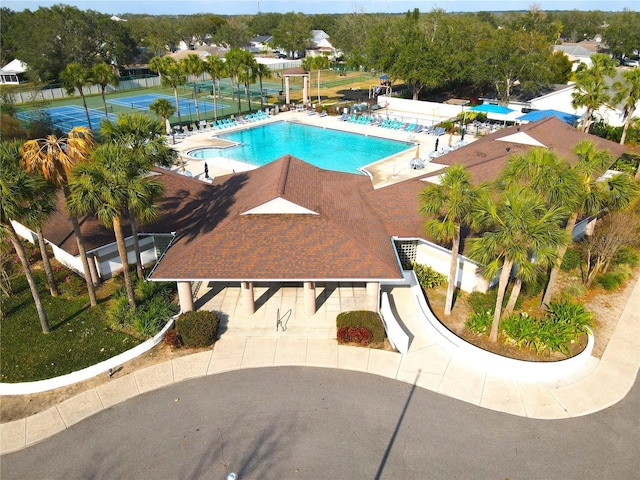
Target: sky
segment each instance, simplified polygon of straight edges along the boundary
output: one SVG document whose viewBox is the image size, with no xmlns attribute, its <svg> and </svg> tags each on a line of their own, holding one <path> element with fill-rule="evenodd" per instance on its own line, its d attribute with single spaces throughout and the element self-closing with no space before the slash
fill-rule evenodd
<svg viewBox="0 0 640 480">
<path fill-rule="evenodd" d="M 15 11 L 36 10 L 40 7 L 50 7 L 56 4 L 63 4 L 75 6 L 82 10 L 90 10 L 117 15 L 126 13 L 158 15 L 165 14 L 179 14 L 212 13 L 222 15 L 253 14 L 272 12 L 280 13 L 297 12 L 308 14 L 333 13 L 339 14 L 350 13 L 402 13 L 417 8 L 424 13 L 436 8 L 451 12 L 527 10 L 534 4 L 539 5 L 542 10 L 594 10 L 621 11 L 625 9 L 640 11 L 640 2 L 636 0 L 491 0 L 441 0 L 437 1 L 405 0 L 261 0 L 125 0 L 61 0 L 54 1 L 24 0 L 2 0 L 1 6 Z"/>
</svg>

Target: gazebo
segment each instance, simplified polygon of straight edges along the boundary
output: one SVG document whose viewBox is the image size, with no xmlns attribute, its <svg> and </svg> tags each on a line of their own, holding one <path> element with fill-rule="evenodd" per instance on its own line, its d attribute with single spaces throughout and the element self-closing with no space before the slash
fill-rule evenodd
<svg viewBox="0 0 640 480">
<path fill-rule="evenodd" d="M 290 77 L 303 77 L 302 103 L 305 104 L 308 102 L 309 92 L 310 87 L 309 83 L 309 72 L 302 68 L 298 67 L 293 67 L 295 68 L 290 68 L 283 71 L 283 75 L 285 80 L 285 100 L 287 105 L 291 104 L 290 95 Z"/>
</svg>

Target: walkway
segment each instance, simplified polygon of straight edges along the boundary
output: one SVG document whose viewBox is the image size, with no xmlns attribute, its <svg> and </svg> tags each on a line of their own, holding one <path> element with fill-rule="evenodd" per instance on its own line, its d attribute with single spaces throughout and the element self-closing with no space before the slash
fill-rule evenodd
<svg viewBox="0 0 640 480">
<path fill-rule="evenodd" d="M 234 335 L 232 322 L 213 349 L 142 369 L 129 375 L 114 379 L 31 417 L 0 425 L 0 453 L 15 451 L 43 440 L 99 412 L 143 393 L 194 378 L 234 370 L 260 367 L 295 366 L 334 368 L 363 372 L 415 384 L 420 387 L 482 407 L 525 417 L 544 419 L 558 419 L 585 415 L 607 408 L 624 398 L 634 383 L 640 364 L 640 280 L 638 282 L 601 359 L 592 358 L 588 368 L 576 375 L 551 384 L 518 382 L 488 375 L 446 353 L 422 328 L 419 322 L 407 287 L 393 288 L 391 293 L 401 320 L 414 335 L 408 355 L 403 356 L 395 352 L 339 345 L 323 329 L 321 320 L 315 332 L 295 335 L 294 320 L 290 329 L 275 335 L 275 316 L 265 314 L 274 307 L 265 302 L 256 313 L 257 319 L 270 317 L 271 334 L 255 336 L 245 332 L 251 328 L 263 329 L 259 319 L 252 327 L 244 324 L 245 335 Z M 297 303 L 297 295 L 289 296 L 284 290 L 278 294 L 277 308 L 289 308 Z M 240 298 L 229 291 L 219 298 L 217 294 L 205 302 L 226 301 L 227 308 L 234 308 Z M 342 300 L 341 291 L 337 289 L 327 293 L 323 303 L 327 310 Z M 359 293 L 354 285 L 352 298 L 344 297 L 352 306 Z"/>
</svg>

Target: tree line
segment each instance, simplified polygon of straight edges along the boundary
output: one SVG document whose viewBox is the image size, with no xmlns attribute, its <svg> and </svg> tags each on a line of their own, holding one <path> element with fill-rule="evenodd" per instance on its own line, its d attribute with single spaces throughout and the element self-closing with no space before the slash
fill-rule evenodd
<svg viewBox="0 0 640 480">
<path fill-rule="evenodd" d="M 3 64 L 17 57 L 28 65 L 30 79 L 42 82 L 58 82 L 65 67 L 72 62 L 90 69 L 98 62 L 117 68 L 136 63 L 146 64 L 150 59 L 177 49 L 181 41 L 190 46 L 215 43 L 231 48 L 244 48 L 252 37 L 259 35 L 272 36 L 271 45 L 289 52 L 301 51 L 310 45 L 312 29 L 327 31 L 333 45 L 341 51 L 347 64 L 352 67 L 382 70 L 410 85 L 416 98 L 420 93 L 459 83 L 470 84 L 480 91 L 490 89 L 506 101 L 516 89 L 525 93 L 534 93 L 550 83 L 566 83 L 571 68 L 563 54 L 553 54 L 552 46 L 562 39 L 577 41 L 601 35 L 613 56 L 620 58 L 640 49 L 640 13 L 631 11 L 617 12 L 544 12 L 534 7 L 528 12 L 489 13 L 450 13 L 437 9 L 423 14 L 417 10 L 401 15 L 356 13 L 337 15 L 318 15 L 263 13 L 250 16 L 221 16 L 214 13 L 178 16 L 123 15 L 121 21 L 97 12 L 64 5 L 15 12 L 6 8 L 0 8 Z"/>
</svg>

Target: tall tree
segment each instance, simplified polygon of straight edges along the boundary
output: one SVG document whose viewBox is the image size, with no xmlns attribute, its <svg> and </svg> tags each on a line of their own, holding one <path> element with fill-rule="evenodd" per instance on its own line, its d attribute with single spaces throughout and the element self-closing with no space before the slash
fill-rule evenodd
<svg viewBox="0 0 640 480">
<path fill-rule="evenodd" d="M 39 195 L 44 183 L 39 177 L 29 175 L 20 166 L 20 142 L 0 141 L 0 239 L 9 238 L 22 265 L 37 311 L 43 333 L 49 333 L 50 329 L 47 316 L 40 297 L 39 292 L 31 271 L 24 247 L 11 222 L 12 220 L 29 223 L 29 218 L 32 214 L 28 203 Z"/>
<path fill-rule="evenodd" d="M 79 64 L 74 62 L 67 65 L 60 75 L 62 84 L 70 95 L 77 89 L 82 98 L 83 106 L 85 110 L 89 129 L 92 129 L 91 121 L 87 104 L 83 88 L 91 84 L 90 70 Z"/>
<path fill-rule="evenodd" d="M 91 213 L 95 213 L 101 222 L 105 225 L 113 228 L 116 239 L 116 243 L 124 275 L 125 288 L 130 306 L 135 309 L 136 303 L 132 280 L 129 274 L 129 266 L 127 249 L 123 229 L 123 219 L 126 211 L 134 198 L 147 198 L 151 196 L 148 191 L 151 185 L 158 185 L 157 181 L 143 175 L 143 171 L 131 166 L 136 164 L 135 153 L 129 146 L 116 143 L 107 143 L 99 146 L 93 151 L 91 161 L 78 166 L 70 184 L 71 195 L 70 202 L 71 211 L 78 215 Z"/>
<path fill-rule="evenodd" d="M 212 80 L 212 91 L 214 106 L 214 120 L 217 121 L 217 101 L 220 91 L 220 80 L 226 73 L 226 68 L 225 63 L 221 58 L 216 55 L 209 55 L 205 61 L 205 71 L 208 73 Z"/>
<path fill-rule="evenodd" d="M 607 24 L 608 24 L 603 33 L 603 39 L 613 54 L 619 58 L 632 55 L 640 49 L 640 12 L 626 9 L 622 12 L 613 12 L 608 19 Z"/>
<path fill-rule="evenodd" d="M 180 61 L 180 65 L 185 75 L 191 75 L 193 82 L 193 94 L 195 106 L 197 122 L 200 123 L 200 115 L 198 97 L 198 89 L 197 85 L 198 77 L 204 73 L 205 69 L 204 61 L 196 54 L 190 54 L 185 58 Z"/>
<path fill-rule="evenodd" d="M 103 122 L 101 133 L 105 143 L 127 146 L 133 152 L 133 157 L 128 166 L 132 178 L 147 172 L 155 165 L 166 167 L 172 165 L 178 154 L 165 143 L 163 133 L 163 125 L 141 113 L 134 113 L 125 115 L 120 115 L 115 122 Z M 157 219 L 159 212 L 154 202 L 162 195 L 162 189 L 158 190 L 154 184 L 148 184 L 150 189 L 144 191 L 151 197 L 132 196 L 127 206 L 127 211 L 132 232 L 132 237 L 136 259 L 136 269 L 138 278 L 143 279 L 144 275 L 140 246 L 138 240 L 138 225 L 146 223 Z"/>
<path fill-rule="evenodd" d="M 249 111 L 252 112 L 250 86 L 256 81 L 256 71 L 258 64 L 257 62 L 251 53 L 243 50 L 242 52 L 241 65 L 239 73 L 239 78 L 242 82 L 244 84 L 245 94 Z"/>
<path fill-rule="evenodd" d="M 282 16 L 277 28 L 272 33 L 273 38 L 272 40 L 273 44 L 280 48 L 282 48 L 289 52 L 289 56 L 293 55 L 297 52 L 304 50 L 308 45 L 311 38 L 311 26 L 309 17 L 301 13 L 288 12 Z"/>
<path fill-rule="evenodd" d="M 58 137 L 51 135 L 45 138 L 36 139 L 25 142 L 22 148 L 22 163 L 28 171 L 41 171 L 45 179 L 54 186 L 62 188 L 68 209 L 70 194 L 68 183 L 70 179 L 73 167 L 86 161 L 95 144 L 91 131 L 83 127 L 76 127 L 70 131 L 66 137 Z M 91 306 L 97 305 L 97 301 L 94 286 L 94 280 L 87 256 L 84 239 L 76 215 L 70 214 L 70 219 L 76 239 L 83 269 Z M 95 281 L 98 282 L 97 275 Z"/>
<path fill-rule="evenodd" d="M 182 126 L 182 122 L 180 108 L 178 92 L 178 87 L 186 83 L 186 77 L 177 61 L 170 57 L 161 57 L 162 59 L 154 62 L 154 69 L 159 72 L 162 86 L 172 88 L 174 92 L 174 98 L 179 125 Z"/>
<path fill-rule="evenodd" d="M 553 53 L 552 44 L 544 34 L 534 31 L 507 28 L 503 27 L 493 30 L 488 38 L 479 42 L 475 50 L 474 69 L 473 77 L 477 83 L 493 87 L 499 100 L 505 103 L 509 102 L 515 86 L 528 93 L 535 93 L 552 80 L 553 74 L 550 67 Z"/>
<path fill-rule="evenodd" d="M 450 315 L 452 309 L 454 293 L 456 288 L 458 267 L 458 257 L 460 248 L 462 227 L 470 224 L 470 215 L 477 201 L 484 191 L 484 187 L 474 188 L 471 183 L 469 174 L 462 165 L 455 165 L 446 169 L 441 178 L 440 184 L 433 184 L 426 187 L 419 193 L 420 210 L 422 214 L 431 218 L 425 222 L 425 232 L 437 241 L 451 243 L 451 258 L 448 279 L 448 285 L 444 310 L 444 315 Z"/>
<path fill-rule="evenodd" d="M 105 115 L 108 119 L 108 112 L 105 93 L 108 85 L 118 86 L 119 82 L 119 78 L 110 66 L 105 63 L 98 63 L 91 68 L 90 75 L 90 80 L 92 84 L 99 85 L 101 89 L 101 93 Z"/>
<path fill-rule="evenodd" d="M 600 214 L 604 209 L 615 210 L 627 207 L 637 194 L 637 185 L 628 175 L 615 175 L 603 181 L 599 181 L 599 177 L 611 165 L 611 156 L 607 151 L 599 150 L 590 141 L 582 141 L 574 149 L 580 160 L 572 167 L 573 173 L 579 180 L 579 188 L 573 190 L 573 195 L 569 193 L 562 200 L 562 204 L 571 212 L 565 225 L 566 236 L 571 239 L 573 231 L 579 216 L 594 216 Z M 561 263 L 568 245 L 561 246 L 558 251 L 557 260 L 551 270 L 548 283 L 542 301 L 543 305 L 549 303 L 555 291 Z"/>
<path fill-rule="evenodd" d="M 303 63 L 303 68 L 310 70 L 317 70 L 317 77 L 316 81 L 317 87 L 317 93 L 318 103 L 322 102 L 321 101 L 320 90 L 320 76 L 321 70 L 329 68 L 329 62 L 327 57 L 323 55 L 318 55 L 320 56 L 306 57 Z"/>
<path fill-rule="evenodd" d="M 615 93 L 612 100 L 616 104 L 622 103 L 626 117 L 620 142 L 620 144 L 624 144 L 628 130 L 637 108 L 637 106 L 640 101 L 640 68 L 634 68 L 630 70 L 625 70 L 622 74 L 622 81 L 618 81 L 614 82 L 613 87 Z"/>
<path fill-rule="evenodd" d="M 153 101 L 149 106 L 149 110 L 157 115 L 161 118 L 162 124 L 166 127 L 167 120 L 176 112 L 176 108 L 170 101 L 165 98 L 159 98 Z M 167 133 L 171 133 L 170 132 L 167 128 Z"/>
<path fill-rule="evenodd" d="M 481 237 L 470 240 L 469 257 L 483 264 L 482 271 L 485 278 L 492 279 L 499 273 L 497 297 L 489 339 L 493 342 L 497 341 L 499 324 L 502 314 L 502 307 L 505 295 L 514 266 L 529 264 L 532 258 L 541 251 L 551 255 L 563 241 L 563 233 L 560 223 L 563 217 L 562 210 L 558 207 L 549 207 L 541 196 L 529 189 L 514 188 L 500 193 L 497 199 L 486 195 L 476 206 L 473 211 L 474 221 L 488 229 Z"/>
<path fill-rule="evenodd" d="M 225 65 L 227 74 L 230 76 L 232 83 L 237 86 L 238 100 L 237 98 L 238 105 L 237 112 L 239 116 L 241 112 L 241 103 L 240 84 L 244 66 L 245 58 L 245 53 L 250 53 L 245 51 L 237 49 L 231 49 L 225 56 Z"/>
<path fill-rule="evenodd" d="M 259 81 L 260 91 L 261 109 L 264 109 L 264 99 L 265 97 L 263 89 L 263 79 L 268 79 L 272 77 L 272 72 L 268 66 L 262 63 L 258 63 L 255 69 L 255 73 Z"/>
<path fill-rule="evenodd" d="M 593 114 L 610 100 L 609 89 L 606 79 L 612 77 L 616 74 L 615 61 L 605 54 L 595 54 L 591 56 L 592 64 L 590 67 L 583 63 L 581 63 L 576 72 L 576 81 L 572 95 L 572 107 L 577 108 L 586 107 L 582 122 L 582 130 L 587 133 L 593 121 Z"/>
</svg>

